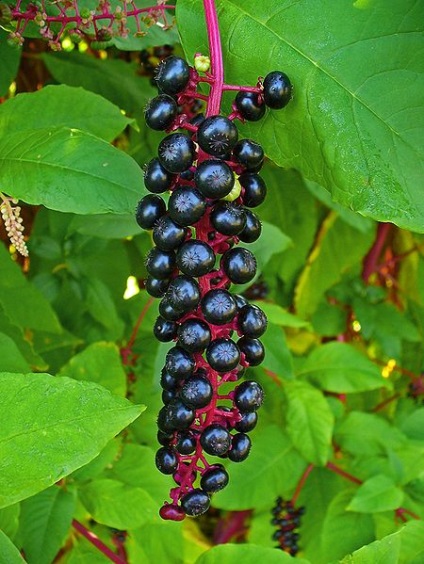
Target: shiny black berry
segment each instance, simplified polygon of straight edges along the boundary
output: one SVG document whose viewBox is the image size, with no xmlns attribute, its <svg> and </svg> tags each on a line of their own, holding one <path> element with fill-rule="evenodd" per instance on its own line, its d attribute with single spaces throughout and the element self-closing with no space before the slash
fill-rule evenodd
<svg viewBox="0 0 424 564">
<path fill-rule="evenodd" d="M 214 207 L 211 213 L 210 218 L 212 225 L 218 232 L 228 236 L 237 235 L 242 232 L 246 225 L 246 216 L 245 211 L 249 211 L 241 207 L 229 202 L 219 202 Z"/>
<path fill-rule="evenodd" d="M 243 118 L 249 121 L 258 121 L 263 117 L 265 113 L 266 107 L 259 98 L 258 94 L 254 92 L 249 92 L 239 91 L 235 99 L 235 104 L 237 109 Z"/>
<path fill-rule="evenodd" d="M 165 390 L 174 390 L 177 388 L 179 381 L 164 368 L 163 368 L 161 372 L 161 376 L 160 381 L 161 387 Z"/>
<path fill-rule="evenodd" d="M 180 325 L 177 332 L 178 340 L 178 344 L 189 352 L 201 352 L 209 345 L 211 338 L 211 333 L 208 324 L 198 319 L 193 318 L 187 320 Z"/>
<path fill-rule="evenodd" d="M 162 215 L 156 222 L 153 227 L 153 240 L 157 247 L 163 250 L 167 251 L 176 249 L 185 239 L 186 235 L 186 229 L 176 223 L 167 215 Z"/>
<path fill-rule="evenodd" d="M 257 263 L 253 253 L 247 249 L 235 247 L 225 252 L 221 260 L 221 265 L 230 280 L 236 284 L 243 284 L 251 281 L 256 274 Z"/>
<path fill-rule="evenodd" d="M 244 173 L 239 176 L 239 181 L 244 190 L 243 193 L 243 201 L 244 205 L 250 208 L 256 207 L 260 205 L 265 199 L 267 191 L 266 185 L 264 181 L 258 174 L 252 173 Z"/>
<path fill-rule="evenodd" d="M 265 355 L 265 350 L 263 345 L 259 339 L 243 336 L 237 343 L 241 353 L 244 353 L 245 359 L 249 364 L 251 366 L 257 366 L 263 362 Z"/>
<path fill-rule="evenodd" d="M 200 290 L 197 281 L 192 277 L 184 275 L 177 275 L 170 283 L 167 290 L 166 297 L 174 308 L 178 310 L 187 312 L 195 308 L 198 304 L 200 300 Z"/>
<path fill-rule="evenodd" d="M 155 247 L 150 250 L 146 257 L 145 262 L 146 269 L 149 275 L 155 278 L 164 279 L 169 278 L 176 267 L 176 259 L 174 251 L 164 251 Z"/>
<path fill-rule="evenodd" d="M 175 322 L 167 320 L 159 316 L 156 320 L 153 329 L 154 336 L 161 342 L 168 342 L 173 340 L 176 336 L 177 330 L 177 326 Z"/>
<path fill-rule="evenodd" d="M 192 355 L 180 347 L 176 346 L 170 349 L 166 355 L 165 368 L 169 374 L 178 379 L 184 379 L 189 377 L 193 374 L 195 367 L 195 361 Z"/>
<path fill-rule="evenodd" d="M 183 430 L 188 429 L 194 420 L 195 416 L 195 411 L 187 406 L 178 398 L 172 400 L 163 408 L 165 411 L 165 417 L 166 421 L 165 426 L 166 428 L 160 430 Z"/>
<path fill-rule="evenodd" d="M 173 95 L 181 92 L 187 86 L 190 76 L 190 67 L 184 59 L 176 56 L 170 56 L 162 61 L 157 68 L 155 76 L 155 80 L 160 90 L 166 94 Z"/>
<path fill-rule="evenodd" d="M 169 216 L 178 224 L 181 226 L 188 226 L 195 223 L 204 215 L 206 208 L 206 200 L 198 190 L 193 187 L 179 187 L 171 194 L 168 205 Z"/>
<path fill-rule="evenodd" d="M 236 368 L 240 360 L 240 351 L 237 345 L 230 338 L 217 338 L 211 342 L 206 351 L 206 358 L 211 368 L 221 373 L 228 372 Z"/>
<path fill-rule="evenodd" d="M 258 419 L 258 415 L 256 411 L 250 411 L 248 412 L 243 412 L 241 415 L 241 419 L 234 425 L 234 429 L 242 433 L 246 433 L 252 430 L 256 427 Z"/>
<path fill-rule="evenodd" d="M 292 86 L 288 77 L 285 73 L 278 71 L 273 71 L 266 76 L 263 82 L 263 95 L 265 103 L 267 106 L 273 109 L 280 109 L 286 106 L 291 99 L 292 95 Z"/>
<path fill-rule="evenodd" d="M 166 94 L 162 94 L 152 99 L 152 100 L 147 104 L 144 115 L 146 123 L 149 127 L 155 130 L 166 130 L 171 126 L 178 112 L 178 107 L 176 101 L 170 96 Z"/>
<path fill-rule="evenodd" d="M 145 196 L 138 202 L 136 210 L 136 220 L 139 226 L 143 229 L 152 229 L 156 221 L 166 213 L 166 205 L 164 201 L 160 196 L 153 194 L 149 194 Z"/>
<path fill-rule="evenodd" d="M 237 162 L 245 168 L 247 172 L 257 172 L 262 166 L 264 158 L 264 152 L 261 145 L 250 139 L 240 139 L 233 148 L 233 156 Z"/>
<path fill-rule="evenodd" d="M 150 192 L 158 194 L 167 191 L 175 183 L 176 175 L 171 173 L 162 166 L 158 158 L 154 158 L 146 166 L 144 177 L 144 183 L 146 187 Z"/>
<path fill-rule="evenodd" d="M 235 462 L 239 462 L 243 461 L 248 457 L 251 447 L 251 441 L 249 437 L 244 433 L 236 433 L 232 438 L 231 443 L 231 447 L 228 453 L 228 457 L 231 461 Z"/>
<path fill-rule="evenodd" d="M 260 237 L 262 230 L 262 225 L 257 215 L 249 209 L 245 209 L 245 216 L 246 220 L 245 225 L 242 231 L 238 235 L 240 240 L 246 243 L 252 243 L 256 241 Z"/>
<path fill-rule="evenodd" d="M 211 384 L 206 377 L 199 375 L 194 375 L 186 380 L 180 392 L 180 398 L 189 408 L 198 409 L 207 406 L 212 399 L 213 391 Z"/>
<path fill-rule="evenodd" d="M 200 437 L 200 442 L 202 447 L 207 454 L 218 456 L 225 455 L 231 446 L 231 436 L 227 429 L 221 425 L 217 424 L 213 424 L 206 427 L 203 431 Z"/>
<path fill-rule="evenodd" d="M 238 324 L 240 331 L 244 336 L 257 338 L 261 336 L 265 333 L 267 326 L 267 318 L 264 312 L 258 307 L 254 305 L 246 305 L 239 311 L 238 318 Z"/>
<path fill-rule="evenodd" d="M 183 510 L 187 515 L 195 517 L 199 516 L 205 513 L 209 508 L 210 504 L 210 500 L 208 495 L 201 488 L 196 488 L 184 495 L 181 499 L 181 506 Z"/>
<path fill-rule="evenodd" d="M 158 149 L 158 157 L 161 164 L 169 173 L 180 173 L 190 168 L 195 157 L 195 147 L 193 142 L 189 136 L 181 133 L 173 133 L 164 138 L 160 143 Z"/>
<path fill-rule="evenodd" d="M 226 487 L 229 481 L 229 477 L 227 472 L 223 466 L 219 464 L 212 466 L 205 471 L 201 478 L 200 484 L 202 489 L 208 493 L 215 493 L 221 490 Z"/>
<path fill-rule="evenodd" d="M 167 295 L 165 295 L 161 300 L 159 304 L 159 313 L 161 317 L 170 322 L 174 322 L 180 319 L 186 312 L 184 309 L 175 307 Z"/>
<path fill-rule="evenodd" d="M 158 430 L 157 435 L 157 439 L 159 443 L 163 446 L 169 446 L 170 442 L 173 438 L 174 434 L 172 432 L 168 433 L 160 430 Z"/>
<path fill-rule="evenodd" d="M 223 161 L 212 159 L 210 160 L 206 160 L 200 163 L 197 168 L 194 179 L 197 188 L 205 197 L 213 199 L 220 199 L 228 195 L 232 190 L 235 181 L 234 174 L 229 166 Z"/>
<path fill-rule="evenodd" d="M 235 389 L 234 402 L 240 411 L 245 412 L 255 411 L 262 405 L 264 397 L 263 389 L 257 382 L 245 380 Z"/>
<path fill-rule="evenodd" d="M 204 295 L 201 301 L 201 309 L 204 316 L 207 321 L 215 325 L 223 325 L 228 323 L 233 319 L 237 312 L 237 306 L 234 297 L 227 290 L 219 289 L 212 289 Z"/>
<path fill-rule="evenodd" d="M 148 293 L 152 296 L 158 298 L 162 297 L 165 293 L 169 285 L 169 278 L 164 279 L 160 279 L 150 276 L 145 280 L 145 288 Z"/>
<path fill-rule="evenodd" d="M 178 438 L 175 447 L 178 452 L 183 455 L 187 455 L 191 454 L 195 451 L 196 445 L 196 439 L 194 435 L 189 431 L 185 431 L 178 433 Z"/>
<path fill-rule="evenodd" d="M 216 157 L 223 158 L 228 155 L 238 140 L 238 132 L 236 127 L 232 121 L 225 117 L 221 116 L 212 116 L 205 119 L 198 128 L 197 135 L 197 141 L 200 147 L 207 153 Z"/>
<path fill-rule="evenodd" d="M 169 403 L 173 400 L 178 397 L 178 391 L 176 390 L 163 390 L 161 396 L 162 402 L 163 404 L 167 404 Z"/>
<path fill-rule="evenodd" d="M 181 245 L 178 250 L 176 257 L 177 267 L 185 274 L 195 277 L 203 276 L 204 275 L 211 271 L 215 263 L 215 255 L 211 247 L 205 242 L 195 239 L 190 239 Z"/>
<path fill-rule="evenodd" d="M 156 453 L 155 462 L 157 467 L 161 473 L 166 474 L 172 474 L 176 471 L 178 464 L 178 459 L 174 449 L 169 448 L 165 447 L 161 447 Z"/>
</svg>

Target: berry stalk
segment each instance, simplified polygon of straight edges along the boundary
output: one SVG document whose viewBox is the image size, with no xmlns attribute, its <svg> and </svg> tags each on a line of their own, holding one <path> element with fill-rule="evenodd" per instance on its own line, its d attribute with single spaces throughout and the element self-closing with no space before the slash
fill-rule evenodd
<svg viewBox="0 0 424 564">
<path fill-rule="evenodd" d="M 211 64 L 211 68 L 213 79 L 209 96 L 209 100 L 207 106 L 206 117 L 216 115 L 220 113 L 224 81 L 224 73 L 222 51 L 218 20 L 215 2 L 214 0 L 203 0 L 209 47 Z"/>
</svg>

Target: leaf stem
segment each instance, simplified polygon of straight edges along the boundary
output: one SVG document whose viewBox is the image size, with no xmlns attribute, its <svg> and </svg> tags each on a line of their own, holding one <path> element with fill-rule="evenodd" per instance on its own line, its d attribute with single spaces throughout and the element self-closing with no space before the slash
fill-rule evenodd
<svg viewBox="0 0 424 564">
<path fill-rule="evenodd" d="M 378 260 L 380 256 L 384 246 L 387 238 L 390 232 L 394 225 L 390 223 L 379 223 L 378 225 L 376 238 L 373 245 L 368 253 L 364 259 L 362 273 L 362 278 L 365 283 L 367 283 L 372 273 L 378 270 Z"/>
<path fill-rule="evenodd" d="M 305 483 L 314 466 L 313 464 L 309 464 L 302 475 L 296 487 L 296 489 L 291 499 L 293 506 L 295 506 L 298 498 Z"/>
<path fill-rule="evenodd" d="M 332 463 L 328 462 L 326 466 L 326 468 L 338 474 L 348 480 L 359 485 L 363 484 L 362 480 L 361 480 Z"/>
<path fill-rule="evenodd" d="M 127 564 L 125 560 L 124 560 L 118 556 L 97 537 L 94 533 L 89 530 L 81 523 L 73 518 L 72 525 L 75 530 L 79 532 L 83 536 L 105 556 L 110 560 L 116 564 Z"/>
</svg>

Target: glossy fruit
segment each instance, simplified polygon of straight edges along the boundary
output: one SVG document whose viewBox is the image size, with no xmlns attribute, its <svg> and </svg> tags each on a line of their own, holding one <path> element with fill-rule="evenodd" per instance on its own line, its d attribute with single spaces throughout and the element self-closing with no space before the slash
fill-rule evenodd
<svg viewBox="0 0 424 564">
<path fill-rule="evenodd" d="M 154 337 L 161 342 L 168 342 L 173 340 L 176 336 L 177 330 L 177 326 L 175 322 L 164 319 L 163 317 L 159 316 L 156 320 L 153 329 Z"/>
<path fill-rule="evenodd" d="M 256 411 L 251 411 L 249 412 L 243 412 L 241 415 L 241 419 L 234 426 L 235 430 L 241 432 L 246 433 L 252 430 L 256 427 L 258 419 L 258 415 Z"/>
<path fill-rule="evenodd" d="M 154 246 L 146 256 L 145 263 L 146 269 L 149 275 L 155 278 L 161 279 L 165 279 L 170 277 L 176 267 L 176 259 L 174 251 L 163 251 Z"/>
<path fill-rule="evenodd" d="M 210 503 L 209 495 L 199 488 L 196 488 L 184 495 L 181 499 L 181 506 L 183 510 L 187 515 L 191 516 L 196 517 L 205 513 L 209 509 Z"/>
<path fill-rule="evenodd" d="M 150 192 L 158 194 L 165 192 L 175 183 L 176 175 L 169 172 L 162 166 L 158 158 L 154 158 L 147 164 L 144 175 L 144 183 L 146 187 Z"/>
<path fill-rule="evenodd" d="M 170 303 L 175 309 L 187 312 L 195 308 L 198 304 L 200 300 L 200 290 L 197 281 L 192 277 L 185 275 L 178 275 L 169 284 L 166 296 Z"/>
<path fill-rule="evenodd" d="M 231 168 L 223 161 L 212 159 L 210 160 L 205 160 L 198 165 L 194 178 L 196 186 L 198 189 L 205 197 L 213 199 L 219 199 L 228 195 L 231 191 L 234 185 L 235 179 Z"/>
<path fill-rule="evenodd" d="M 166 295 L 160 300 L 159 306 L 159 313 L 161 317 L 170 322 L 174 322 L 180 319 L 184 314 L 184 310 L 180 308 L 176 308 L 170 300 Z"/>
<path fill-rule="evenodd" d="M 173 133 L 164 138 L 160 143 L 158 149 L 158 158 L 162 166 L 170 173 L 180 173 L 190 168 L 195 157 L 195 147 L 193 142 L 189 136 L 181 133 Z"/>
<path fill-rule="evenodd" d="M 261 102 L 257 93 L 253 92 L 249 92 L 239 91 L 235 99 L 235 103 L 236 107 L 240 114 L 243 118 L 249 121 L 257 121 L 261 119 L 265 114 L 266 106 Z"/>
<path fill-rule="evenodd" d="M 231 447 L 228 453 L 228 457 L 231 461 L 235 462 L 239 462 L 243 461 L 248 457 L 251 447 L 251 441 L 249 437 L 244 433 L 236 433 L 232 438 L 231 443 Z"/>
<path fill-rule="evenodd" d="M 164 279 L 160 279 L 150 276 L 145 280 L 145 288 L 148 293 L 152 296 L 158 298 L 162 297 L 165 293 L 167 289 L 169 284 L 169 278 Z"/>
<path fill-rule="evenodd" d="M 198 319 L 193 318 L 187 320 L 178 327 L 177 335 L 178 337 L 178 345 L 182 347 L 189 352 L 201 352 L 209 345 L 211 338 L 211 333 L 208 324 Z"/>
<path fill-rule="evenodd" d="M 221 464 L 212 466 L 205 471 L 201 478 L 200 485 L 203 490 L 208 493 L 215 493 L 221 490 L 226 487 L 229 481 L 229 477 L 227 472 Z"/>
<path fill-rule="evenodd" d="M 280 71 L 273 71 L 266 76 L 263 82 L 263 95 L 265 103 L 267 106 L 273 109 L 280 109 L 286 106 L 291 99 L 292 95 L 292 85 L 287 75 Z"/>
<path fill-rule="evenodd" d="M 200 442 L 202 447 L 207 454 L 219 456 L 226 454 L 230 447 L 231 443 L 231 435 L 225 427 L 217 424 L 212 424 L 205 428 L 200 437 Z"/>
<path fill-rule="evenodd" d="M 196 445 L 196 440 L 192 432 L 187 431 L 183 431 L 178 434 L 178 438 L 175 447 L 178 452 L 183 455 L 188 455 L 194 452 Z"/>
<path fill-rule="evenodd" d="M 256 241 L 260 237 L 262 230 L 262 225 L 257 215 L 249 209 L 245 209 L 245 216 L 246 220 L 245 225 L 242 231 L 238 235 L 239 239 L 243 242 L 248 243 L 252 243 Z"/>
<path fill-rule="evenodd" d="M 173 98 L 166 94 L 162 94 L 149 101 L 145 110 L 144 116 L 146 124 L 151 128 L 155 130 L 166 130 L 172 125 L 178 112 L 178 108 L 177 104 Z"/>
<path fill-rule="evenodd" d="M 238 326 L 240 331 L 244 336 L 256 338 L 261 336 L 265 333 L 267 326 L 267 318 L 264 312 L 258 307 L 254 305 L 246 305 L 239 311 L 238 318 Z"/>
<path fill-rule="evenodd" d="M 164 215 L 166 211 L 166 205 L 164 201 L 160 196 L 153 194 L 149 194 L 145 196 L 138 202 L 136 210 L 136 220 L 139 226 L 143 229 L 152 229 L 156 221 Z"/>
<path fill-rule="evenodd" d="M 161 430 L 185 430 L 191 425 L 195 417 L 195 412 L 193 409 L 189 408 L 178 398 L 172 400 L 164 407 L 165 413 L 164 417 L 166 421 L 165 426 L 166 428 Z"/>
<path fill-rule="evenodd" d="M 246 225 L 246 219 L 245 208 L 241 207 L 229 202 L 219 202 L 214 207 L 211 213 L 210 218 L 212 225 L 218 232 L 228 236 L 237 235 L 242 232 Z"/>
<path fill-rule="evenodd" d="M 165 368 L 169 373 L 171 375 L 178 379 L 184 379 L 189 377 L 193 374 L 195 367 L 195 361 L 192 355 L 180 347 L 175 346 L 170 349 L 166 355 Z"/>
<path fill-rule="evenodd" d="M 264 397 L 263 388 L 256 382 L 247 380 L 243 382 L 236 388 L 234 396 L 234 404 L 243 412 L 255 411 L 262 405 Z"/>
<path fill-rule="evenodd" d="M 188 226 L 197 222 L 203 215 L 206 209 L 206 201 L 204 197 L 195 187 L 179 187 L 171 194 L 168 205 L 169 216 L 180 226 Z"/>
<path fill-rule="evenodd" d="M 174 450 L 174 449 L 163 447 L 157 451 L 155 458 L 156 466 L 162 474 L 173 474 L 177 468 L 178 463 L 178 459 Z"/>
<path fill-rule="evenodd" d="M 162 215 L 156 222 L 153 227 L 153 240 L 157 247 L 163 250 L 167 251 L 176 249 L 185 239 L 186 235 L 186 229 L 176 223 L 167 215 Z"/>
<path fill-rule="evenodd" d="M 178 267 L 184 274 L 195 277 L 203 276 L 204 275 L 211 271 L 215 263 L 215 255 L 211 247 L 205 242 L 195 239 L 190 239 L 181 245 L 178 250 L 176 257 L 176 262 Z"/>
<path fill-rule="evenodd" d="M 225 252 L 221 260 L 221 266 L 231 281 L 236 284 L 243 284 L 251 281 L 256 274 L 257 263 L 253 253 L 247 249 L 236 247 Z"/>
<path fill-rule="evenodd" d="M 236 368 L 240 360 L 240 351 L 237 345 L 230 338 L 217 338 L 211 342 L 206 351 L 206 358 L 211 368 L 221 373 L 228 372 Z"/>
<path fill-rule="evenodd" d="M 252 173 L 244 173 L 239 176 L 239 181 L 244 190 L 243 193 L 243 202 L 246 207 L 253 208 L 259 206 L 265 199 L 267 191 L 266 185 L 264 181 L 258 174 Z"/>
<path fill-rule="evenodd" d="M 185 518 L 185 514 L 182 508 L 174 504 L 165 504 L 160 508 L 159 513 L 161 518 L 165 520 L 181 521 Z"/>
<path fill-rule="evenodd" d="M 263 362 L 265 355 L 265 350 L 263 345 L 259 339 L 243 336 L 237 343 L 241 353 L 244 353 L 245 359 L 249 364 L 251 366 L 257 366 Z"/>
<path fill-rule="evenodd" d="M 212 289 L 205 294 L 201 300 L 200 306 L 205 319 L 210 323 L 217 325 L 223 325 L 230 322 L 233 319 L 237 312 L 237 305 L 232 295 L 227 290 L 219 289 Z"/>
<path fill-rule="evenodd" d="M 194 375 L 186 380 L 180 392 L 180 398 L 189 408 L 198 409 L 207 406 L 212 399 L 213 391 L 211 384 L 206 377 L 199 375 Z"/>
<path fill-rule="evenodd" d="M 200 147 L 207 153 L 216 157 L 223 158 L 228 155 L 238 140 L 238 132 L 236 127 L 232 121 L 225 117 L 221 116 L 212 116 L 205 119 L 198 128 L 197 135 L 197 141 Z"/>
<path fill-rule="evenodd" d="M 184 59 L 176 56 L 170 56 L 163 60 L 157 68 L 155 76 L 155 80 L 159 89 L 166 94 L 173 95 L 181 92 L 187 86 L 190 76 L 190 67 Z"/>
<path fill-rule="evenodd" d="M 262 146 L 250 139 L 240 139 L 233 148 L 233 156 L 237 162 L 241 164 L 245 168 L 247 172 L 257 172 L 262 166 L 264 159 L 264 152 Z"/>
<path fill-rule="evenodd" d="M 175 390 L 178 385 L 179 381 L 164 368 L 163 368 L 161 372 L 161 376 L 160 381 L 161 387 L 166 390 Z"/>
</svg>

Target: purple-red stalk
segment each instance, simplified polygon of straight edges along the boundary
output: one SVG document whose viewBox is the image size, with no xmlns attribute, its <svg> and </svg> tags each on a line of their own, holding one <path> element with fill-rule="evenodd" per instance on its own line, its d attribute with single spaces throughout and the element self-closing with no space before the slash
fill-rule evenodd
<svg viewBox="0 0 424 564">
<path fill-rule="evenodd" d="M 313 464 L 309 464 L 302 475 L 297 485 L 294 493 L 291 499 L 291 504 L 292 502 L 293 508 L 295 506 L 302 489 L 307 479 L 314 467 L 314 465 Z"/>
<path fill-rule="evenodd" d="M 73 518 L 72 525 L 75 530 L 79 532 L 83 536 L 105 556 L 112 562 L 116 564 L 127 564 L 127 561 L 123 559 L 116 554 L 99 539 L 94 533 L 89 530 L 81 523 Z"/>
</svg>

